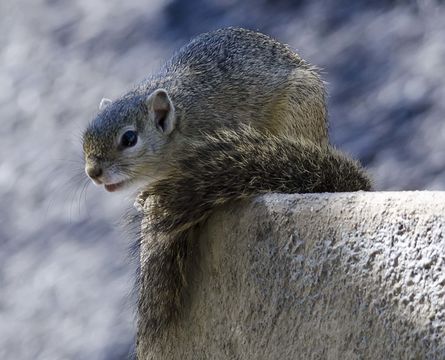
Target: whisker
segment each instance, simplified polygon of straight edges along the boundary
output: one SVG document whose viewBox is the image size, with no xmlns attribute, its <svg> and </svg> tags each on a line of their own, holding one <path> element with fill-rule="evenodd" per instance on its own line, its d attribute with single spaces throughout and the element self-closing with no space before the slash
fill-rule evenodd
<svg viewBox="0 0 445 360">
<path fill-rule="evenodd" d="M 84 197 L 83 200 L 84 204 L 86 203 L 87 199 L 87 193 L 90 183 L 90 181 L 87 177 L 84 181 L 78 200 L 78 213 L 80 216 L 81 212 L 81 206 L 82 196 Z"/>
<path fill-rule="evenodd" d="M 89 184 L 89 179 L 85 177 L 86 176 L 82 173 L 83 174 L 77 174 L 70 180 L 76 180 L 75 189 L 70 198 L 69 222 L 72 223 L 73 208 L 75 201 L 76 198 L 80 199 L 84 188 Z M 79 213 L 80 215 L 80 202 L 78 202 Z"/>
<path fill-rule="evenodd" d="M 83 169 L 83 164 L 78 160 L 71 158 L 69 159 L 55 159 L 56 165 L 52 170 L 52 178 L 54 182 L 48 184 L 47 190 L 50 192 L 44 204 L 44 216 L 47 217 L 54 204 L 59 200 L 57 198 L 61 196 L 63 201 L 70 201 L 70 197 L 77 189 L 79 185 L 86 178 Z M 59 193 L 63 190 L 63 194 Z"/>
</svg>

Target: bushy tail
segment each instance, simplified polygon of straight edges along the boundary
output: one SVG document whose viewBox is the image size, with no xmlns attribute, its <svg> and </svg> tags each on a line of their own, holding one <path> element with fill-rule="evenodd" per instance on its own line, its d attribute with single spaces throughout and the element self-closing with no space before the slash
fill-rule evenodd
<svg viewBox="0 0 445 360">
<path fill-rule="evenodd" d="M 149 210 L 151 227 L 155 232 L 168 233 L 184 230 L 205 219 L 215 207 L 230 201 L 270 192 L 287 193 L 345 192 L 371 189 L 371 182 L 359 163 L 347 157 L 332 147 L 321 147 L 302 139 L 288 139 L 257 131 L 249 127 L 243 127 L 236 130 L 223 130 L 216 134 L 206 136 L 202 142 L 189 145 L 177 153 L 173 171 L 167 178 L 156 183 L 147 191 L 147 195 L 153 195 L 153 202 Z"/>
<path fill-rule="evenodd" d="M 216 207 L 230 201 L 272 192 L 283 193 L 343 192 L 371 189 L 371 182 L 359 164 L 331 147 L 321 147 L 302 139 L 283 139 L 270 134 L 259 132 L 249 127 L 243 127 L 236 130 L 224 130 L 212 135 L 208 135 L 199 143 L 191 143 L 176 153 L 173 169 L 167 178 L 155 183 L 143 193 L 141 201 L 150 196 L 144 207 L 145 218 L 147 225 L 146 233 L 153 243 L 148 245 L 142 260 L 144 275 L 139 309 L 144 333 L 149 332 L 155 334 L 174 317 L 179 313 L 182 292 L 185 285 L 184 274 L 188 232 L 192 227 L 207 218 Z"/>
<path fill-rule="evenodd" d="M 157 234 L 153 233 L 145 234 L 143 229 L 143 239 L 147 239 L 148 234 L 150 241 L 141 243 L 141 272 L 139 282 L 138 323 L 138 352 L 144 347 L 144 354 L 150 353 L 147 349 L 156 345 L 158 340 L 169 336 L 166 332 L 167 325 L 172 324 L 178 317 L 184 295 L 183 292 L 186 288 L 186 265 L 188 238 L 188 232 L 183 232 L 170 235 Z"/>
</svg>

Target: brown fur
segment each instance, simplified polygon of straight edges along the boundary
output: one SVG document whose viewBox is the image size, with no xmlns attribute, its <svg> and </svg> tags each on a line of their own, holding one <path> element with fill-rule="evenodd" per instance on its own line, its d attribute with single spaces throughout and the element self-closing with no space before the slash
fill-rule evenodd
<svg viewBox="0 0 445 360">
<path fill-rule="evenodd" d="M 240 124 L 247 124 L 259 129 L 265 129 L 273 133 L 286 135 L 292 137 L 301 135 L 318 143 L 326 143 L 328 136 L 324 85 L 315 67 L 309 64 L 287 46 L 261 33 L 239 28 L 226 28 L 198 36 L 180 50 L 167 64 L 163 75 L 157 78 L 151 85 L 166 88 L 179 112 L 179 133 L 184 134 L 186 139 L 197 139 L 201 133 L 209 133 L 221 127 L 233 128 Z"/>
<path fill-rule="evenodd" d="M 260 132 L 250 127 L 242 126 L 237 129 L 224 129 L 213 135 L 207 135 L 202 141 L 189 144 L 175 155 L 173 170 L 168 174 L 167 178 L 153 184 L 144 194 L 153 196 L 153 202 L 150 207 L 150 225 L 156 232 L 169 233 L 186 230 L 206 217 L 216 206 L 231 201 L 269 192 L 288 193 L 336 192 L 370 190 L 371 183 L 357 162 L 353 161 L 332 147 L 322 147 L 301 137 L 296 139 L 284 138 L 265 132 Z"/>
</svg>

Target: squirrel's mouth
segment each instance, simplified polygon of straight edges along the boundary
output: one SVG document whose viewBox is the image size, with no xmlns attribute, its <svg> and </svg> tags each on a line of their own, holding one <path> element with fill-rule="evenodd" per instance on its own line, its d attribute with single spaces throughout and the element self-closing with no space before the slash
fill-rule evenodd
<svg viewBox="0 0 445 360">
<path fill-rule="evenodd" d="M 113 192 L 117 191 L 123 187 L 125 185 L 126 181 L 122 181 L 117 183 L 111 184 L 104 184 L 104 186 L 105 190 L 109 192 Z"/>
</svg>

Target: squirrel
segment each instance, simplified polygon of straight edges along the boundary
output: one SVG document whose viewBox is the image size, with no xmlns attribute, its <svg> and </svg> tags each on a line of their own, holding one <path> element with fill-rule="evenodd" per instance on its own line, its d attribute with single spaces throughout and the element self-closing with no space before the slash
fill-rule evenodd
<svg viewBox="0 0 445 360">
<path fill-rule="evenodd" d="M 140 286 L 138 338 L 154 342 L 179 318 L 187 280 L 188 252 L 193 231 L 218 207 L 228 202 L 270 192 L 291 193 L 366 191 L 371 189 L 371 182 L 360 164 L 335 149 L 329 144 L 325 86 L 317 69 L 305 61 L 287 46 L 261 33 L 238 28 L 226 28 L 200 35 L 178 51 L 160 71 L 117 100 L 102 99 L 99 113 L 83 134 L 83 146 L 86 172 L 95 184 L 104 186 L 107 191 L 117 191 L 131 185 L 138 185 L 140 190 L 137 203 L 144 214 L 143 239 L 150 238 L 142 253 Z"/>
<path fill-rule="evenodd" d="M 158 73 L 150 77 L 124 96 L 114 101 L 103 99 L 100 105 L 101 111 L 84 133 L 83 141 L 87 175 L 97 184 L 105 186 L 107 191 L 116 191 L 135 183 L 144 184 L 160 179 L 167 172 L 172 150 L 180 147 L 182 142 L 198 140 L 204 134 L 208 134 L 223 128 L 234 128 L 242 124 L 277 135 L 293 137 L 301 136 L 320 145 L 328 145 L 327 115 L 324 85 L 315 67 L 308 64 L 288 47 L 262 34 L 243 29 L 227 28 L 201 35 L 182 48 Z"/>
</svg>

